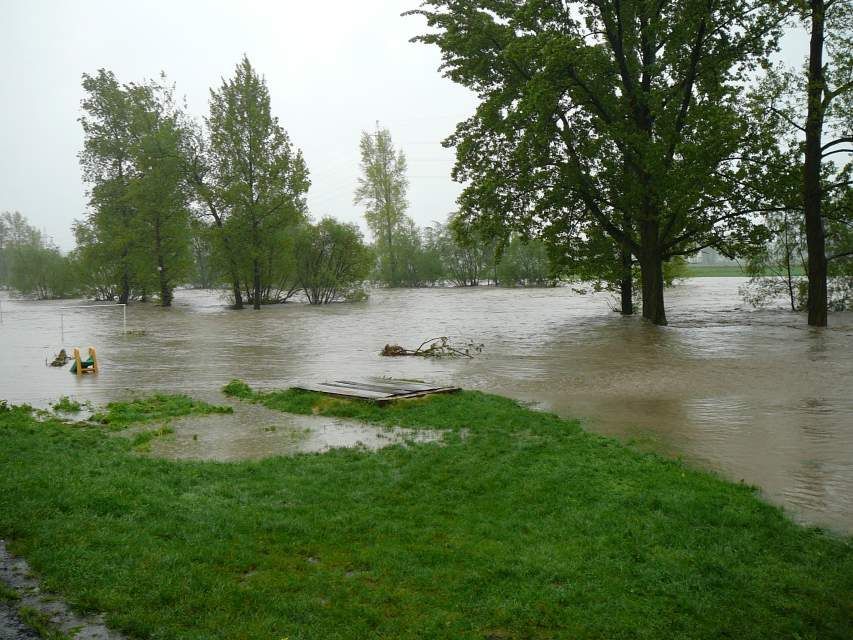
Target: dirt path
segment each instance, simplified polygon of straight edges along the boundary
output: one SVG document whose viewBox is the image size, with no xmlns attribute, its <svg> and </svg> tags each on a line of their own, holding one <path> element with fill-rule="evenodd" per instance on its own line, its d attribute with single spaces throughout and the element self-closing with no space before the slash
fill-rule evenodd
<svg viewBox="0 0 853 640">
<path fill-rule="evenodd" d="M 82 617 L 74 613 L 65 602 L 42 592 L 26 561 L 12 555 L 8 552 L 5 540 L 0 540 L 0 583 L 18 595 L 18 599 L 8 600 L 0 600 L 0 640 L 28 640 L 42 637 L 23 623 L 19 614 L 22 608 L 27 608 L 42 621 L 44 625 L 53 631 L 61 633 L 70 640 L 125 640 L 124 636 L 108 629 L 99 617 Z"/>
<path fill-rule="evenodd" d="M 17 607 L 10 605 L 5 602 L 0 602 L 0 640 L 37 640 L 41 637 L 22 622 L 17 614 Z"/>
</svg>

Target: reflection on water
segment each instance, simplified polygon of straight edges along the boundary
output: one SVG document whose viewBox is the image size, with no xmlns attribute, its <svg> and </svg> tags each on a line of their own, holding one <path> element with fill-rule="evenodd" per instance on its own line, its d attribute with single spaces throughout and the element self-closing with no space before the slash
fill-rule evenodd
<svg viewBox="0 0 853 640">
<path fill-rule="evenodd" d="M 65 394 L 99 403 L 149 389 L 210 395 L 235 376 L 261 388 L 283 388 L 297 381 L 373 377 L 417 378 L 508 395 L 567 416 L 582 416 L 591 430 L 623 438 L 651 438 L 667 450 L 761 488 L 769 499 L 786 507 L 799 519 L 853 532 L 853 313 L 833 314 L 829 330 L 808 329 L 803 316 L 780 310 L 756 311 L 745 308 L 736 294 L 742 278 L 695 279 L 668 292 L 670 327 L 660 328 L 610 312 L 605 295 L 580 296 L 567 289 L 542 290 L 460 289 L 375 291 L 368 302 L 319 308 L 293 303 L 259 311 L 230 312 L 215 292 L 180 291 L 172 310 L 140 304 L 128 308 L 128 327 L 145 335 L 121 335 L 121 311 L 94 309 L 63 311 L 64 344 L 60 337 L 60 303 L 2 301 L 0 398 L 42 405 Z M 413 346 L 438 334 L 485 343 L 485 353 L 472 360 L 429 360 L 418 358 L 383 358 L 377 354 L 386 342 Z M 97 346 L 103 373 L 82 379 L 43 365 L 59 348 Z"/>
</svg>

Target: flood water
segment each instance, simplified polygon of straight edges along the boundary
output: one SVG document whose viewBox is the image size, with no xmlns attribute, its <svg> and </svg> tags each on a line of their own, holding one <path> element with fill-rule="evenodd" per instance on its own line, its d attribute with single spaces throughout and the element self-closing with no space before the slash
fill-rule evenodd
<svg viewBox="0 0 853 640">
<path fill-rule="evenodd" d="M 741 278 L 696 278 L 667 291 L 670 327 L 651 327 L 637 318 L 623 318 L 609 310 L 607 294 L 580 296 L 568 288 L 537 290 L 465 289 L 376 290 L 365 303 L 319 307 L 297 304 L 237 312 L 226 309 L 217 292 L 178 291 L 173 309 L 133 304 L 126 313 L 130 335 L 122 335 L 121 308 L 59 310 L 69 302 L 27 302 L 2 299 L 0 398 L 42 406 L 64 394 L 99 403 L 151 390 L 182 392 L 208 397 L 235 376 L 263 389 L 284 388 L 295 382 L 384 376 L 420 379 L 504 394 L 569 417 L 581 417 L 587 429 L 632 441 L 761 487 L 766 499 L 783 506 L 796 519 L 845 532 L 853 532 L 853 313 L 831 314 L 829 330 L 808 329 L 803 315 L 777 310 L 751 310 L 737 296 Z M 425 339 L 443 335 L 485 344 L 485 352 L 470 361 L 380 357 L 379 352 L 387 342 L 414 348 Z M 102 373 L 81 378 L 44 364 L 60 348 L 97 346 Z"/>
<path fill-rule="evenodd" d="M 224 461 L 257 460 L 269 457 L 302 453 L 322 453 L 334 448 L 357 447 L 374 450 L 395 444 L 442 442 L 443 432 L 425 429 L 385 428 L 354 421 L 318 416 L 287 414 L 257 404 L 233 401 L 234 413 L 184 417 L 168 422 L 175 434 L 153 439 L 150 444 L 150 453 L 156 456 L 181 460 L 207 460 Z M 151 426 L 147 425 L 138 429 L 143 431 Z"/>
</svg>

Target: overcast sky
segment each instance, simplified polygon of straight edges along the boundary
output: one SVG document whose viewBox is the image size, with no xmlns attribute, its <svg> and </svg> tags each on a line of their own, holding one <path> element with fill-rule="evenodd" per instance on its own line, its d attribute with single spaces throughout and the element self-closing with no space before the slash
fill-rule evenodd
<svg viewBox="0 0 853 640">
<path fill-rule="evenodd" d="M 274 111 L 295 144 L 303 150 L 312 177 L 308 206 L 315 217 L 330 214 L 342 220 L 363 223 L 360 210 L 351 203 L 358 173 L 360 131 L 373 128 L 377 120 L 391 131 L 394 141 L 406 152 L 409 164 L 411 215 L 420 225 L 444 218 L 452 210 L 460 188 L 449 179 L 454 154 L 439 144 L 475 106 L 474 96 L 438 74 L 439 54 L 436 48 L 407 42 L 425 27 L 420 17 L 400 17 L 400 12 L 416 7 L 420 0 L 364 0 L 335 2 L 174 0 L 92 1 L 0 0 L 0 59 L 4 76 L 0 82 L 0 210 L 18 210 L 65 249 L 73 248 L 72 221 L 85 215 L 86 199 L 76 154 L 83 144 L 79 116 L 81 75 L 102 67 L 112 70 L 123 83 L 151 78 L 164 71 L 187 101 L 190 113 L 200 119 L 207 111 L 208 90 L 230 74 L 244 52 L 268 82 Z M 786 39 L 784 57 L 792 63 L 805 53 L 804 38 L 798 35 Z"/>
</svg>

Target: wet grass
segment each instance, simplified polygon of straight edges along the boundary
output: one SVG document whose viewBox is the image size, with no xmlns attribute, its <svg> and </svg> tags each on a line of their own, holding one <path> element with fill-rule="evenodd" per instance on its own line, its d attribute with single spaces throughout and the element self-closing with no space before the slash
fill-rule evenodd
<svg viewBox="0 0 853 640">
<path fill-rule="evenodd" d="M 798 526 L 756 497 L 754 490 L 582 431 L 575 422 L 530 410 L 504 398 L 469 391 L 382 406 L 294 391 L 259 394 L 243 386 L 244 397 L 281 410 L 356 418 L 376 423 L 447 429 L 444 443 L 394 446 L 374 452 L 349 450 L 229 464 L 167 461 L 133 455 L 133 442 L 105 435 L 104 428 L 63 426 L 59 421 L 36 422 L 26 409 L 0 410 L 0 532 L 40 575 L 46 588 L 59 592 L 80 610 L 105 612 L 109 624 L 139 638 L 201 639 L 414 638 L 490 639 L 599 638 L 849 638 L 853 596 L 853 548 L 850 541 Z"/>
<path fill-rule="evenodd" d="M 43 612 L 33 608 L 24 606 L 20 608 L 17 613 L 21 621 L 32 629 L 44 640 L 72 640 L 69 636 L 58 629 L 53 624 L 49 615 Z"/>
<path fill-rule="evenodd" d="M 105 412 L 100 412 L 93 415 L 91 420 L 115 429 L 121 429 L 133 423 L 156 421 L 189 415 L 203 415 L 217 413 L 233 413 L 233 408 L 226 406 L 219 406 L 196 400 L 185 395 L 157 394 L 155 395 L 126 402 L 114 402 L 107 405 Z"/>
<path fill-rule="evenodd" d="M 55 403 L 52 403 L 51 406 L 54 411 L 69 413 L 77 413 L 82 411 L 82 405 L 78 402 L 71 399 L 67 396 L 61 396 L 59 400 Z"/>
<path fill-rule="evenodd" d="M 20 599 L 20 595 L 13 589 L 9 587 L 4 583 L 0 581 L 0 602 L 15 602 Z"/>
</svg>

